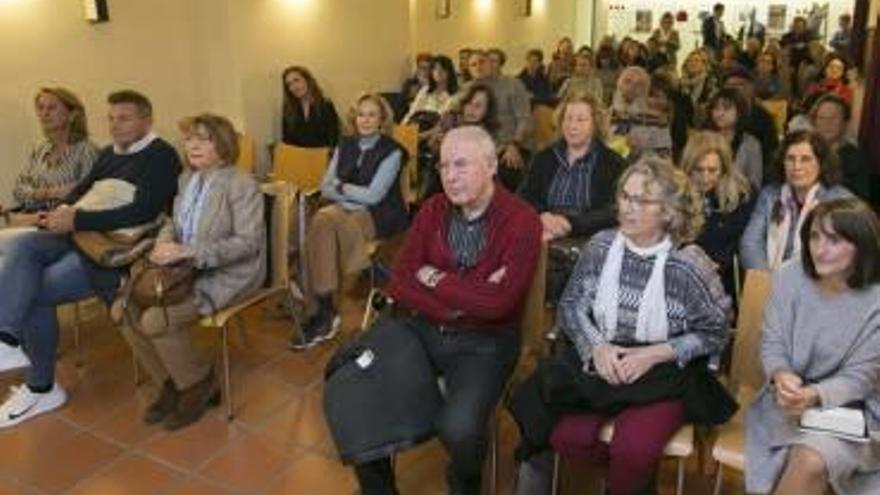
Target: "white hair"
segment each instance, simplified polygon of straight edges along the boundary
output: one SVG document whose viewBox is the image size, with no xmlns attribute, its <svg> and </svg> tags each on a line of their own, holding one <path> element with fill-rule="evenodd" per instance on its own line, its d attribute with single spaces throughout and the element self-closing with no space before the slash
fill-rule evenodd
<svg viewBox="0 0 880 495">
<path fill-rule="evenodd" d="M 488 160 L 490 164 L 497 165 L 496 145 L 489 133 L 481 127 L 474 125 L 465 125 L 453 129 L 446 133 L 444 137 L 441 149 L 451 142 L 456 141 L 467 141 L 476 145 L 481 155 Z"/>
</svg>

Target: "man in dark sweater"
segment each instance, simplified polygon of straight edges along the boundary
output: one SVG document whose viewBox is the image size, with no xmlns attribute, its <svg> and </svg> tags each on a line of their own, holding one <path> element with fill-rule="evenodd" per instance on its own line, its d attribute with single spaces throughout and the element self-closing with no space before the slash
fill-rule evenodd
<svg viewBox="0 0 880 495">
<path fill-rule="evenodd" d="M 117 269 L 100 268 L 75 248 L 70 234 L 76 231 L 107 231 L 140 225 L 152 221 L 169 205 L 175 194 L 180 162 L 174 148 L 151 132 L 152 106 L 147 98 L 135 91 L 120 91 L 109 95 L 109 123 L 113 144 L 102 150 L 91 171 L 55 210 L 39 213 L 38 229 L 20 233 L 6 247 L 0 259 L 0 287 L 6 288 L 0 302 L 0 372 L 28 367 L 26 383 L 13 388 L 10 395 L 0 407 L 0 428 L 12 426 L 32 417 L 60 407 L 66 400 L 66 392 L 54 379 L 58 327 L 55 306 L 97 295 L 109 299 L 118 285 L 120 273 Z M 76 205 L 98 184 L 111 179 L 120 180 L 133 186 L 133 200 L 123 206 L 99 211 L 86 211 Z"/>
<path fill-rule="evenodd" d="M 484 130 L 476 127 L 462 127 L 449 131 L 441 147 L 440 172 L 445 194 L 434 196 L 422 206 L 407 235 L 392 276 L 389 292 L 399 307 L 412 317 L 380 320 L 380 324 L 393 326 L 404 332 L 415 332 L 432 366 L 445 382 L 445 402 L 436 420 L 437 433 L 449 455 L 450 463 L 447 473 L 450 494 L 475 494 L 480 493 L 481 475 L 488 444 L 487 426 L 519 355 L 522 306 L 533 278 L 541 243 L 541 223 L 531 206 L 496 184 L 497 160 L 493 141 Z M 390 459 L 382 459 L 355 465 L 363 495 L 396 494 Z"/>
</svg>

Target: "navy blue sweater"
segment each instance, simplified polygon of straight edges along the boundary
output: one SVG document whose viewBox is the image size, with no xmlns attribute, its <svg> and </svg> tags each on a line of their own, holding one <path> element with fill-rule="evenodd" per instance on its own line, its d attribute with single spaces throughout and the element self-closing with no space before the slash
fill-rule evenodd
<svg viewBox="0 0 880 495">
<path fill-rule="evenodd" d="M 134 201 L 128 205 L 113 209 L 100 211 L 77 211 L 75 218 L 75 231 L 106 231 L 143 224 L 154 219 L 171 204 L 177 189 L 177 177 L 181 168 L 180 161 L 175 149 L 164 140 L 157 138 L 141 151 L 128 155 L 116 154 L 112 146 L 105 147 L 100 153 L 90 172 L 65 198 L 64 203 L 73 204 L 83 196 L 97 181 L 107 179 L 122 179 L 136 186 Z"/>
</svg>

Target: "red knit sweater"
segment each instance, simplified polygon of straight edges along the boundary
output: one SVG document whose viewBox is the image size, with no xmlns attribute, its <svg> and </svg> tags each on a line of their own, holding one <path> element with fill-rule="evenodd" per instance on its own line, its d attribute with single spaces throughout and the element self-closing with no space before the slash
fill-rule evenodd
<svg viewBox="0 0 880 495">
<path fill-rule="evenodd" d="M 532 281 L 540 250 L 542 227 L 538 216 L 528 204 L 503 188 L 496 186 L 494 195 L 486 213 L 486 227 L 487 242 L 476 263 L 472 268 L 459 272 L 447 239 L 452 205 L 444 194 L 437 194 L 423 205 L 406 235 L 405 242 L 398 255 L 389 288 L 390 295 L 404 308 L 417 311 L 429 320 L 458 327 L 490 331 L 518 329 L 524 301 Z M 423 265 L 430 265 L 446 273 L 434 289 L 422 285 L 415 276 Z M 502 267 L 506 267 L 506 274 L 499 283 L 489 282 L 488 277 Z"/>
</svg>

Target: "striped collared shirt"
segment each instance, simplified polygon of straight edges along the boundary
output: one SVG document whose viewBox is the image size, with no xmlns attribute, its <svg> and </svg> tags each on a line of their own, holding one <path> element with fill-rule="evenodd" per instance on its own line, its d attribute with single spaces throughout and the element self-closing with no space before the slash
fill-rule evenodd
<svg viewBox="0 0 880 495">
<path fill-rule="evenodd" d="M 456 208 L 452 210 L 447 237 L 447 241 L 454 256 L 459 270 L 465 270 L 474 266 L 487 241 L 486 228 L 486 211 L 473 220 L 468 220 L 460 209 Z"/>
<path fill-rule="evenodd" d="M 560 165 L 557 169 L 550 186 L 548 193 L 547 203 L 550 210 L 572 212 L 587 210 L 591 207 L 590 194 L 590 185 L 592 173 L 596 165 L 597 155 L 596 146 L 591 146 L 585 155 L 569 164 L 567 157 L 567 150 L 563 141 L 554 146 L 553 151 Z"/>
</svg>

